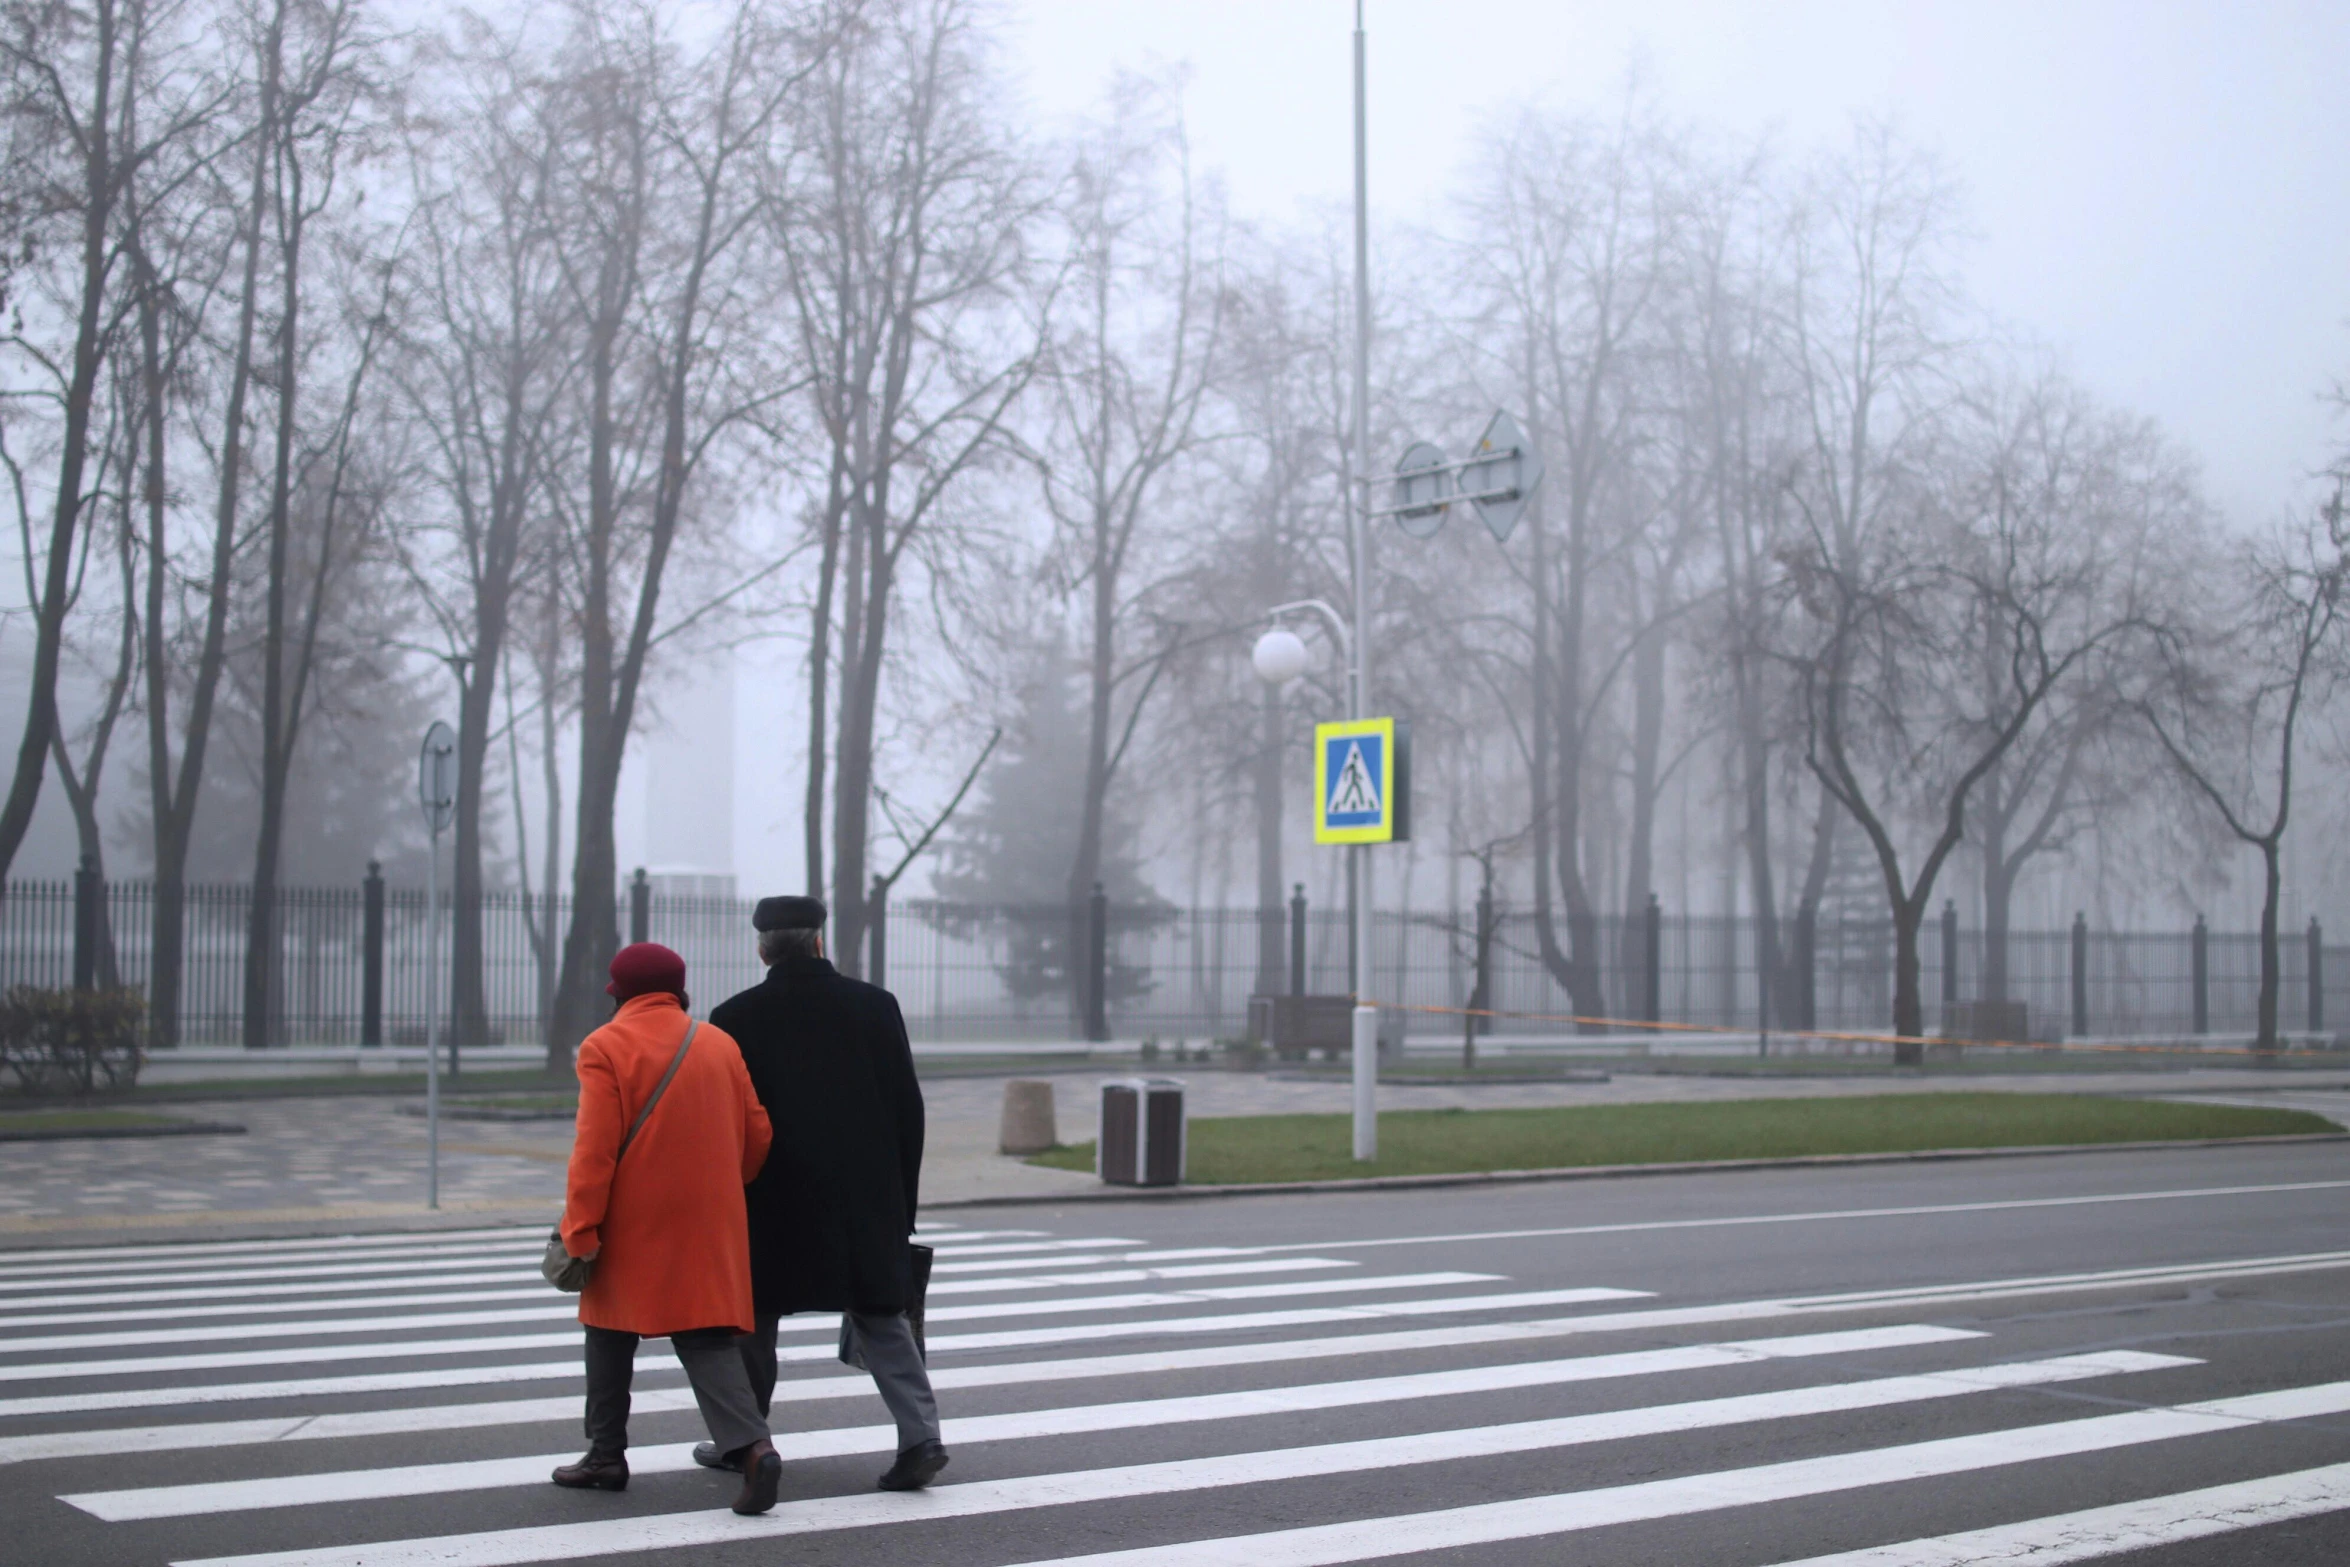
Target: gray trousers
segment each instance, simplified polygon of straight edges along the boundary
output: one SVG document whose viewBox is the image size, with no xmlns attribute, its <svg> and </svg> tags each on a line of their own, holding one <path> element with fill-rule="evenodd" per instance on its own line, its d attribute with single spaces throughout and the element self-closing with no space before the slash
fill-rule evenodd
<svg viewBox="0 0 2350 1567">
<path fill-rule="evenodd" d="M 853 1313 L 848 1315 L 861 1339 L 866 1365 L 897 1427 L 900 1451 L 940 1436 L 939 1418 L 927 1370 L 906 1315 Z M 767 1413 L 778 1373 L 776 1348 L 779 1316 L 760 1315 L 756 1331 L 737 1341 L 759 1412 Z"/>
<path fill-rule="evenodd" d="M 764 1413 L 766 1394 L 755 1396 L 738 1345 L 750 1338 L 723 1327 L 685 1331 L 670 1335 L 672 1347 L 684 1367 L 704 1421 L 722 1453 L 732 1454 L 770 1436 Z M 591 1450 L 601 1457 L 625 1454 L 634 1358 L 640 1335 L 587 1325 L 585 1350 L 587 1389 L 585 1423 Z M 767 1339 L 772 1357 L 773 1323 L 768 1323 Z"/>
</svg>

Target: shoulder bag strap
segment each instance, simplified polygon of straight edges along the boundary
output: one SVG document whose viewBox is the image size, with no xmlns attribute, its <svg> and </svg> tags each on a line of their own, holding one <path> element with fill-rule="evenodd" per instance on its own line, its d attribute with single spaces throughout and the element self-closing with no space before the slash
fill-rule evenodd
<svg viewBox="0 0 2350 1567">
<path fill-rule="evenodd" d="M 679 1069 L 685 1059 L 698 1027 L 698 1020 L 689 1018 L 689 1024 L 683 1039 L 670 1063 L 621 1143 L 615 1155 L 615 1165 L 625 1153 L 643 1126 Z"/>
</svg>

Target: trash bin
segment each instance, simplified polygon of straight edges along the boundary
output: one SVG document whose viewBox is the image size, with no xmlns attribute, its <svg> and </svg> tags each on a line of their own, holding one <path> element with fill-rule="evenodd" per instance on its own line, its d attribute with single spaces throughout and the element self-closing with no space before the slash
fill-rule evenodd
<svg viewBox="0 0 2350 1567">
<path fill-rule="evenodd" d="M 1104 1183 L 1140 1186 L 1169 1186 L 1181 1183 L 1185 1169 L 1186 1121 L 1183 1082 L 1159 1077 L 1110 1080 L 1102 1084 L 1097 1153 L 1097 1175 Z"/>
</svg>

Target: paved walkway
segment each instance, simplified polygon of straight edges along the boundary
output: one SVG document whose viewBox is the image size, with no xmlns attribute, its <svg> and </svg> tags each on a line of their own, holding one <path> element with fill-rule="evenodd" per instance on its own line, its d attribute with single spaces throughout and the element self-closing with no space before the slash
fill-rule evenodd
<svg viewBox="0 0 2350 1567">
<path fill-rule="evenodd" d="M 425 1208 L 426 1127 L 403 1100 L 353 1096 L 207 1103 L 182 1111 L 191 1118 L 242 1123 L 247 1135 L 0 1143 L 0 1245 L 305 1232 L 327 1227 L 405 1228 L 434 1224 L 550 1223 L 560 1207 L 569 1121 L 499 1122 L 447 1119 L 441 1129 L 441 1212 L 437 1221 Z M 2122 1093 L 2308 1109 L 2350 1127 L 2350 1074 L 2218 1070 L 2143 1074 L 2085 1073 L 1953 1078 L 1766 1078 L 1620 1074 L 1603 1083 L 1535 1083 L 1385 1087 L 1384 1108 L 1476 1108 L 1991 1090 Z M 929 1202 L 1095 1190 L 1092 1176 L 1037 1168 L 995 1152 L 1004 1076 L 937 1077 L 924 1084 L 931 1122 L 923 1192 Z M 1188 1109 L 1195 1117 L 1346 1111 L 1350 1094 L 1344 1080 L 1303 1081 L 1279 1075 L 1169 1069 L 1188 1084 Z M 1110 1071 L 1054 1074 L 1060 1139 L 1076 1143 L 1094 1137 L 1097 1085 Z"/>
</svg>

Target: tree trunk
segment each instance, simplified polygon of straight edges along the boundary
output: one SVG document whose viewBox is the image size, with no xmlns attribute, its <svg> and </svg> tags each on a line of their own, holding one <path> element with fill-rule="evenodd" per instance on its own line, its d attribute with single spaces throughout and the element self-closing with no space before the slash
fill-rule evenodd
<svg viewBox="0 0 2350 1567">
<path fill-rule="evenodd" d="M 0 886 L 29 828 L 48 766 L 52 738 L 57 728 L 56 694 L 65 617 L 72 591 L 75 534 L 81 513 L 91 411 L 104 352 L 110 230 L 117 191 L 111 134 L 117 15 L 112 0 L 98 0 L 90 12 L 95 63 L 91 106 L 83 128 L 81 284 L 73 359 L 63 399 L 59 473 L 35 626 L 35 645 L 25 725 L 6 802 L 0 809 Z"/>
<path fill-rule="evenodd" d="M 2004 842 L 1987 834 L 1984 849 L 1984 902 L 1981 971 L 1978 987 L 1980 998 L 1989 1001 L 2007 1001 L 2009 986 L 2012 895 L 2017 870 L 2004 851 Z"/>
<path fill-rule="evenodd" d="M 2255 1050 L 2262 1052 L 2279 1052 L 2284 1045 L 2277 1027 L 2281 986 L 2281 967 L 2278 934 L 2281 877 L 2280 862 L 2281 830 L 2258 843 L 2263 858 L 2264 882 L 2260 930 L 2260 978 L 2257 1005 Z"/>
<path fill-rule="evenodd" d="M 176 782 L 170 764 L 168 647 L 162 618 L 169 564 L 166 547 L 163 422 L 167 370 L 159 350 L 157 287 L 149 273 L 142 325 L 150 406 L 147 498 L 150 517 L 147 645 L 150 778 L 155 821 L 155 875 L 149 998 L 152 1036 L 159 1045 L 176 1045 L 184 962 L 186 866 L 203 779 L 213 710 L 225 661 L 230 578 L 233 568 L 245 443 L 245 407 L 252 379 L 262 219 L 281 77 L 284 0 L 278 0 L 262 45 L 260 110 L 241 242 L 244 247 L 238 318 L 224 413 L 205 622 Z"/>
<path fill-rule="evenodd" d="M 1923 1063 L 1923 1011 L 1919 933 L 1925 909 L 1924 897 L 1900 900 L 1893 908 L 1895 943 L 1894 968 L 1893 1031 L 1901 1040 L 1895 1047 L 1894 1057 L 1897 1065 L 1912 1066 Z"/>
<path fill-rule="evenodd" d="M 806 781 L 803 817 L 804 885 L 811 896 L 821 896 L 824 888 L 824 849 L 825 801 L 830 715 L 828 709 L 832 663 L 831 632 L 840 562 L 841 533 L 847 505 L 843 459 L 836 443 L 828 483 L 816 598 L 810 612 Z"/>
<path fill-rule="evenodd" d="M 286 797 L 292 757 L 292 715 L 287 711 L 285 595 L 289 570 L 291 485 L 299 368 L 300 264 L 303 219 L 298 167 L 287 153 L 293 189 L 279 188 L 278 199 L 285 209 L 276 381 L 277 410 L 271 496 L 268 510 L 262 710 L 262 797 L 249 905 L 243 980 L 243 1043 L 248 1050 L 271 1044 L 278 1021 L 278 934 L 276 899 Z"/>
</svg>

